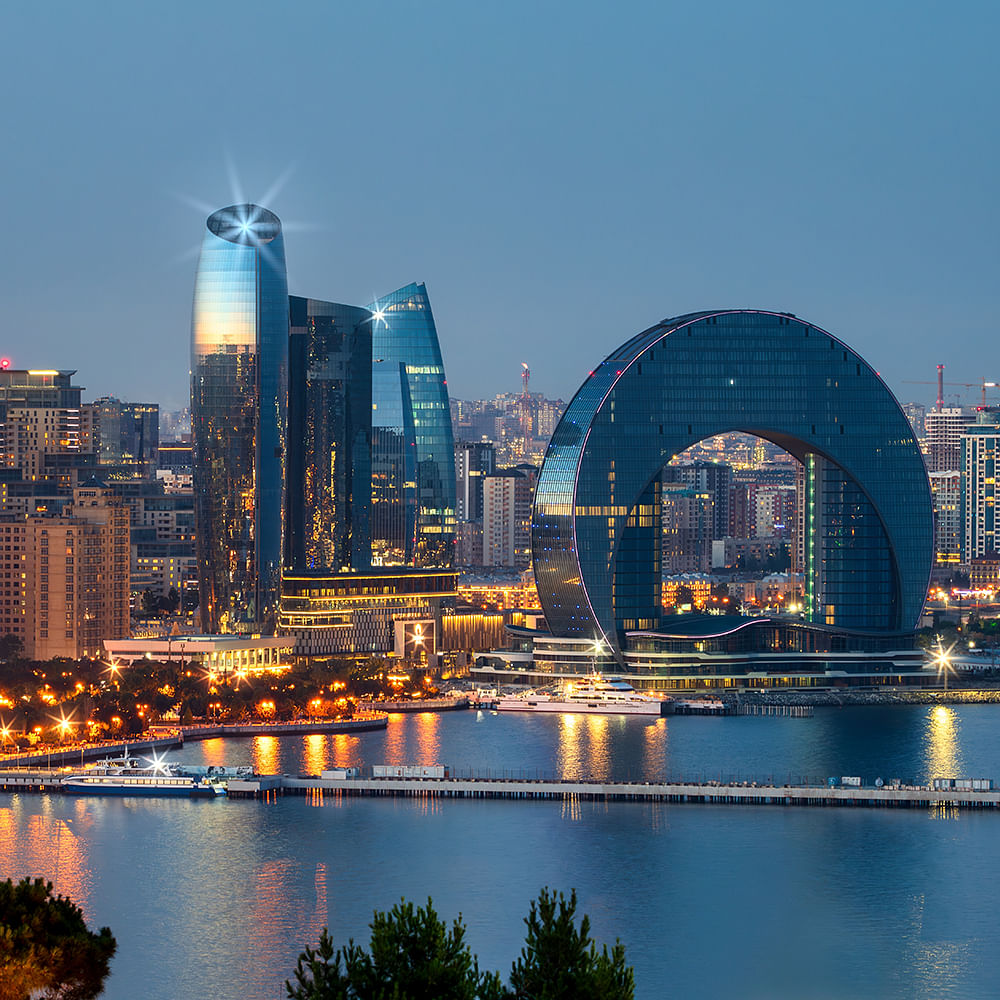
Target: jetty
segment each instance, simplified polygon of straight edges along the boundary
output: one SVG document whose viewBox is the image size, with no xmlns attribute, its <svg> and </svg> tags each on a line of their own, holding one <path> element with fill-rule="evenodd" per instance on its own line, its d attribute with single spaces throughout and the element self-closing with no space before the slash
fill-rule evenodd
<svg viewBox="0 0 1000 1000">
<path fill-rule="evenodd" d="M 519 778 L 383 778 L 367 777 L 325 778 L 313 776 L 260 775 L 244 780 L 228 782 L 230 798 L 268 798 L 277 795 L 450 798 L 454 799 L 553 800 L 729 805 L 895 808 L 931 808 L 944 806 L 973 809 L 995 809 L 1000 807 L 1000 791 L 991 788 L 941 787 L 949 784 L 938 780 L 930 786 L 897 784 L 874 787 L 777 785 L 748 782 L 607 782 Z"/>
<path fill-rule="evenodd" d="M 539 801 L 658 803 L 729 806 L 785 806 L 993 810 L 1000 808 L 1000 791 L 988 780 L 935 779 L 930 785 L 889 784 L 877 785 L 778 785 L 754 782 L 688 781 L 646 782 L 626 781 L 616 782 L 494 777 L 322 777 L 311 775 L 263 774 L 228 780 L 229 799 L 271 800 L 282 795 L 308 796 L 319 802 L 330 797 L 384 797 Z M 64 792 L 60 780 L 70 771 L 37 769 L 30 771 L 0 771 L 0 792 Z"/>
</svg>

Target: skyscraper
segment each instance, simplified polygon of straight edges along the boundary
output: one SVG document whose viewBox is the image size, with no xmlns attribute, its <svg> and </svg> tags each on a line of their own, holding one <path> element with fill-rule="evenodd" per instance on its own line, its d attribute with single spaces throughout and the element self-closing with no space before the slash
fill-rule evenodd
<svg viewBox="0 0 1000 1000">
<path fill-rule="evenodd" d="M 925 420 L 927 451 L 927 468 L 929 472 L 948 471 L 958 469 L 960 465 L 960 443 L 962 431 L 973 418 L 971 412 L 961 406 L 950 408 L 936 408 L 926 413 Z"/>
<path fill-rule="evenodd" d="M 195 284 L 192 331 L 191 392 L 195 510 L 202 628 L 207 632 L 268 631 L 274 623 L 281 565 L 289 321 L 284 249 L 280 220 L 272 212 L 251 203 L 221 208 L 207 219 Z"/>
<path fill-rule="evenodd" d="M 82 476 L 89 479 L 96 461 L 91 440 L 86 440 L 81 427 L 81 387 L 72 384 L 73 370 L 5 370 L 0 371 L 0 444 L 3 466 L 20 470 L 22 478 L 29 482 L 46 482 L 69 488 Z"/>
<path fill-rule="evenodd" d="M 968 564 L 975 558 L 994 554 L 1000 545 L 1000 525 L 997 518 L 997 460 L 1000 449 L 1000 410 L 992 407 L 978 409 L 974 423 L 969 423 L 960 434 L 962 542 L 962 562 Z"/>
<path fill-rule="evenodd" d="M 134 467 L 136 475 L 151 476 L 155 474 L 158 458 L 159 434 L 159 406 L 155 403 L 138 403 L 124 402 L 113 397 L 103 397 L 84 407 L 91 411 L 93 445 L 99 465 L 120 465 Z"/>
<path fill-rule="evenodd" d="M 382 563 L 401 562 L 422 567 L 451 567 L 454 556 L 456 494 L 453 438 L 445 374 L 435 325 L 424 284 L 414 283 L 381 298 L 368 307 L 372 313 L 373 391 L 373 444 L 372 537 L 373 553 Z"/>
<path fill-rule="evenodd" d="M 291 296 L 290 307 L 286 546 L 285 567 L 297 572 L 318 571 L 368 570 L 371 559 L 369 516 L 371 504 L 371 434 L 372 414 L 371 313 L 366 309 Z"/>
<path fill-rule="evenodd" d="M 455 452 L 457 502 L 456 512 L 458 521 L 481 521 L 483 516 L 483 478 L 493 474 L 496 469 L 495 446 L 490 442 L 475 442 L 461 441 L 456 445 Z"/>
</svg>

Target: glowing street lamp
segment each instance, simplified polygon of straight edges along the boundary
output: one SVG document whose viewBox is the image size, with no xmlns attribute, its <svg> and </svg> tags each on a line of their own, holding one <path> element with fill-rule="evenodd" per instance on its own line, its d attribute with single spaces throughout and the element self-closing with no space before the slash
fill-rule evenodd
<svg viewBox="0 0 1000 1000">
<path fill-rule="evenodd" d="M 592 672 L 595 676 L 598 672 L 597 665 L 598 658 L 603 657 L 605 649 L 604 643 L 602 639 L 599 638 L 594 641 L 592 649 Z"/>
<path fill-rule="evenodd" d="M 938 636 L 937 641 L 938 645 L 934 653 L 934 658 L 932 661 L 937 671 L 939 679 L 943 674 L 944 690 L 946 693 L 948 689 L 948 679 L 949 673 L 954 672 L 951 658 L 951 654 L 954 649 L 954 643 L 945 651 L 940 636 Z"/>
</svg>

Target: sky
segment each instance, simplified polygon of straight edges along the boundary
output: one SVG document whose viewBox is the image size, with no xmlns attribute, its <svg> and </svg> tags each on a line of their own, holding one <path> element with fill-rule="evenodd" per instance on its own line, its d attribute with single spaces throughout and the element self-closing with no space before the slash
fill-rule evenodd
<svg viewBox="0 0 1000 1000">
<path fill-rule="evenodd" d="M 2 85 L 0 165 L 5 226 L 0 274 L 0 350 L 16 367 L 75 368 L 87 400 L 104 394 L 176 408 L 187 404 L 191 298 L 204 218 L 213 210 L 243 198 L 264 203 L 284 220 L 290 293 L 360 305 L 413 280 L 427 282 L 452 396 L 470 399 L 519 390 L 522 360 L 531 367 L 531 390 L 568 400 L 592 367 L 624 341 L 663 318 L 706 308 L 755 307 L 793 312 L 845 340 L 878 370 L 901 400 L 933 401 L 936 364 L 955 382 L 1000 381 L 997 341 L 1000 241 L 997 195 L 1000 4 L 989 2 L 772 3 L 330 2 L 54 3 L 3 5 L 0 15 L 0 81 Z M 954 385 L 945 396 L 975 402 L 979 391 Z"/>
</svg>

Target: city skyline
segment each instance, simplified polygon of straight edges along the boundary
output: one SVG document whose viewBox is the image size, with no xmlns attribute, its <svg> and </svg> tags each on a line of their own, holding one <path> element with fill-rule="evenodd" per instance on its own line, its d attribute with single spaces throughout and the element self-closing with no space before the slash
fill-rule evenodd
<svg viewBox="0 0 1000 1000">
<path fill-rule="evenodd" d="M 4 349 L 16 367 L 32 368 L 58 356 L 65 366 L 93 372 L 87 392 L 184 405 L 193 239 L 206 208 L 257 197 L 296 230 L 297 249 L 287 263 L 292 294 L 320 288 L 337 301 L 364 302 L 402 280 L 426 281 L 434 291 L 436 316 L 453 396 L 473 399 L 515 389 L 523 360 L 548 396 L 567 398 L 619 329 L 639 329 L 710 300 L 731 307 L 788 308 L 838 331 L 883 374 L 899 398 L 931 399 L 933 390 L 903 381 L 931 381 L 938 362 L 956 382 L 1000 376 L 977 359 L 990 349 L 994 314 L 995 212 L 990 166 L 997 150 L 988 101 L 998 82 L 988 46 L 999 12 L 987 4 L 970 5 L 960 20 L 930 6 L 866 10 L 864 22 L 842 11 L 639 8 L 615 14 L 584 4 L 568 30 L 555 12 L 506 12 L 446 5 L 419 12 L 391 5 L 377 12 L 304 4 L 280 17 L 252 4 L 241 19 L 224 3 L 190 16 L 110 4 L 100 22 L 67 6 L 55 29 L 41 10 L 8 11 L 10 35 L 24 40 L 3 68 L 20 99 L 9 113 L 13 134 L 33 136 L 10 150 L 3 176 L 17 196 L 8 207 L 8 239 L 18 247 L 1 313 L 9 331 L 31 331 L 30 342 Z M 281 69 L 243 82 L 239 101 L 229 100 L 234 73 L 214 52 L 219 36 L 233 53 L 253 49 L 263 28 Z M 260 140 L 262 129 L 295 134 L 309 124 L 319 104 L 338 121 L 330 137 L 313 133 L 308 153 Z M 42 80 L 24 59 L 43 36 L 58 68 Z M 332 64 L 318 54 L 332 36 L 360 39 Z M 369 154 L 345 158 L 336 145 L 339 134 L 353 134 Z M 38 218 L 58 219 L 61 239 L 53 240 Z M 197 80 L 175 70 L 186 63 L 199 66 Z M 65 152 L 84 144 L 90 154 L 81 160 Z M 132 252 L 140 219 L 143 253 Z"/>
</svg>

